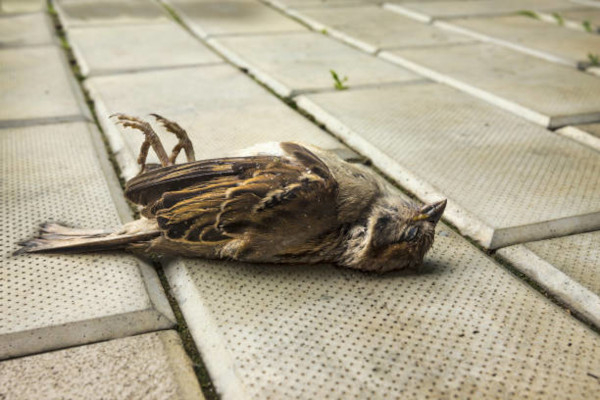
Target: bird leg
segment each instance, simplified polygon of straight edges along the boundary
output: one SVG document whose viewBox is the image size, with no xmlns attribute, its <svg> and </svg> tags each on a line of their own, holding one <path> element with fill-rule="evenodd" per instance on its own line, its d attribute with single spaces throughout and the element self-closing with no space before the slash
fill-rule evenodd
<svg viewBox="0 0 600 400">
<path fill-rule="evenodd" d="M 122 125 L 124 127 L 128 127 L 139 130 L 144 133 L 145 139 L 141 147 L 137 162 L 141 167 L 140 175 L 146 170 L 146 160 L 149 148 L 152 147 L 158 157 L 160 162 L 163 167 L 174 164 L 170 160 L 158 136 L 149 123 L 142 120 L 136 117 L 130 116 L 123 114 L 117 113 L 110 116 L 117 118 L 117 123 Z"/>
<path fill-rule="evenodd" d="M 155 117 L 158 122 L 162 124 L 165 129 L 169 132 L 175 134 L 178 139 L 178 143 L 172 150 L 172 152 L 169 158 L 169 161 L 174 164 L 177 157 L 182 149 L 184 149 L 188 163 L 195 161 L 195 155 L 192 142 L 190 140 L 187 133 L 180 125 L 175 122 L 169 120 L 155 113 L 149 115 L 151 115 Z"/>
</svg>

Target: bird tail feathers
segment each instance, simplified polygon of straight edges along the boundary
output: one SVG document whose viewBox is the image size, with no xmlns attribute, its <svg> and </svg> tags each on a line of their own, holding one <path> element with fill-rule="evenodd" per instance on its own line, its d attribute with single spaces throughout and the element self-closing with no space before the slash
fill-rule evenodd
<svg viewBox="0 0 600 400">
<path fill-rule="evenodd" d="M 41 225 L 38 237 L 18 243 L 22 247 L 12 254 L 16 255 L 26 253 L 81 253 L 93 251 L 98 251 L 124 249 L 134 244 L 150 240 L 160 235 L 159 229 L 124 229 L 116 232 L 112 231 L 83 229 L 71 228 L 60 224 L 48 222 Z M 128 228 L 126 224 L 124 228 Z"/>
</svg>

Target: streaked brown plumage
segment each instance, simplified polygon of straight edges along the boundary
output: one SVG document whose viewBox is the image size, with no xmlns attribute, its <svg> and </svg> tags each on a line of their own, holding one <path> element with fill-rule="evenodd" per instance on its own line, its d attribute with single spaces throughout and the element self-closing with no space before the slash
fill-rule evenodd
<svg viewBox="0 0 600 400">
<path fill-rule="evenodd" d="M 118 120 L 123 126 L 142 130 L 146 137 L 138 159 L 143 171 L 127 183 L 125 193 L 128 199 L 141 206 L 143 218 L 125 225 L 117 232 L 78 230 L 55 224 L 44 224 L 39 237 L 24 243 L 20 252 L 89 251 L 120 248 L 147 254 L 167 254 L 209 258 L 221 258 L 252 262 L 287 263 L 313 263 L 328 262 L 355 269 L 380 272 L 418 266 L 433 243 L 435 226 L 444 211 L 446 200 L 420 207 L 394 194 L 384 181 L 363 166 L 345 162 L 332 153 L 310 146 L 287 142 L 259 147 L 244 156 L 195 161 L 193 149 L 185 131 L 177 124 L 155 115 L 167 130 L 177 135 L 180 141 L 169 158 L 149 123 L 117 113 Z M 146 166 L 145 161 L 150 146 L 157 154 L 162 166 Z M 182 148 L 186 153 L 189 163 L 172 165 Z"/>
</svg>

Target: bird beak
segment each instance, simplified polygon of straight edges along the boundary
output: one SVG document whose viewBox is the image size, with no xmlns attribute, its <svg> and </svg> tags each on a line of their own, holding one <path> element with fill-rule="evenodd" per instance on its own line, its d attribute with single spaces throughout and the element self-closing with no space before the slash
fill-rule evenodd
<svg viewBox="0 0 600 400">
<path fill-rule="evenodd" d="M 423 206 L 420 211 L 420 214 L 416 216 L 413 220 L 416 221 L 426 220 L 435 224 L 439 221 L 445 209 L 447 200 L 445 199 L 438 202 Z"/>
</svg>

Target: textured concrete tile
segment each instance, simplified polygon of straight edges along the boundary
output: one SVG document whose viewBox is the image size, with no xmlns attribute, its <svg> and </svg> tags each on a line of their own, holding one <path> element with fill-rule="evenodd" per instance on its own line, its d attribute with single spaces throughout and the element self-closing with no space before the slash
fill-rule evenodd
<svg viewBox="0 0 600 400">
<path fill-rule="evenodd" d="M 340 78 L 347 77 L 346 86 L 351 87 L 373 84 L 382 84 L 423 79 L 412 73 L 342 44 L 332 38 L 316 33 L 310 32 L 275 35 L 266 35 L 243 37 L 214 38 L 209 40 L 209 44 L 217 49 L 235 64 L 246 69 L 254 76 L 281 96 L 288 97 L 302 92 L 320 90 L 334 90 L 334 81 L 329 70 L 335 70 Z"/>
<path fill-rule="evenodd" d="M 568 67 L 557 65 L 490 44 L 454 46 L 444 48 L 396 50 L 380 54 L 382 57 L 436 80 L 453 86 L 544 126 L 558 127 L 570 124 L 581 124 L 600 120 L 600 80 L 594 77 Z"/>
<path fill-rule="evenodd" d="M 271 33 L 297 31 L 306 31 L 305 27 L 290 18 L 271 8 L 258 2 L 233 1 L 193 2 L 186 0 L 167 0 L 177 10 L 179 15 L 192 30 L 196 34 L 203 38 L 215 35 L 244 34 Z"/>
<path fill-rule="evenodd" d="M 373 275 L 327 266 L 275 266 L 187 260 L 167 266 L 166 273 L 217 389 L 225 399 L 296 398 L 316 399 L 325 398 L 361 399 L 370 398 L 435 399 L 458 398 L 504 399 L 509 398 L 593 398 L 598 389 L 597 372 L 600 368 L 600 339 L 598 335 L 442 225 L 432 252 L 427 255 L 422 273 Z"/>
<path fill-rule="evenodd" d="M 600 271 L 598 267 L 600 263 L 600 231 L 581 234 L 523 244 L 500 249 L 498 255 L 511 263 L 517 268 L 582 316 L 586 318 L 600 328 Z"/>
<path fill-rule="evenodd" d="M 595 124 L 591 124 L 575 126 L 567 126 L 555 131 L 564 136 L 580 142 L 585 145 L 600 151 L 600 122 Z"/>
<path fill-rule="evenodd" d="M 57 0 L 54 3 L 62 23 L 67 27 L 87 25 L 122 24 L 135 24 L 153 22 L 167 22 L 169 19 L 162 6 L 152 0 Z"/>
<path fill-rule="evenodd" d="M 455 34 L 427 25 L 423 24 L 376 6 L 361 6 L 359 7 L 305 9 L 290 13 L 307 23 L 315 30 L 324 31 L 328 34 L 358 47 L 368 52 L 374 52 L 382 48 L 413 47 L 435 45 L 441 45 L 470 42 L 474 40 L 468 36 Z"/>
<path fill-rule="evenodd" d="M 127 130 L 120 133 L 108 116 L 117 111 L 152 119 L 147 114 L 154 112 L 176 121 L 187 130 L 195 147 L 197 159 L 219 157 L 236 150 L 262 142 L 291 140 L 310 143 L 329 149 L 344 148 L 338 141 L 315 126 L 258 85 L 242 73 L 229 66 L 212 66 L 205 67 L 92 78 L 86 82 L 94 101 L 100 122 L 111 139 L 111 145 L 127 177 L 137 174 L 136 158 L 144 138 L 140 132 Z M 177 141 L 172 134 L 164 133 L 160 135 L 169 150 Z M 149 160 L 156 160 L 152 151 Z"/>
<path fill-rule="evenodd" d="M 263 0 L 264 2 L 269 3 L 278 8 L 287 10 L 309 8 L 324 7 L 322 8 L 331 7 L 339 7 L 365 5 L 380 5 L 384 0 Z"/>
<path fill-rule="evenodd" d="M 28 120 L 46 120 L 51 119 L 64 120 L 83 119 L 82 105 L 75 96 L 74 83 L 64 59 L 59 49 L 53 46 L 46 47 L 28 47 L 22 48 L 0 49 L 0 124 L 17 124 L 21 121 Z"/>
<path fill-rule="evenodd" d="M 24 13 L 44 11 L 47 8 L 46 1 L 42 0 L 0 0 L 0 13 Z"/>
<path fill-rule="evenodd" d="M 478 1 L 448 1 L 416 2 L 393 1 L 385 5 L 389 9 L 403 14 L 424 22 L 429 22 L 435 19 L 440 19 L 510 14 L 523 10 L 562 10 L 576 7 L 576 5 L 571 4 L 563 0 L 504 0 L 500 1 L 490 0 L 480 0 Z"/>
<path fill-rule="evenodd" d="M 122 196 L 121 192 L 112 194 L 90 135 L 87 123 L 77 122 L 20 128 L 0 129 L 0 157 L 3 173 L 0 182 L 0 216 L 3 228 L 1 232 L 0 304 L 0 359 L 18 356 L 171 327 L 174 319 L 155 272 L 151 267 L 126 254 L 60 255 L 11 255 L 18 247 L 17 243 L 34 235 L 40 223 L 47 221 L 59 221 L 73 226 L 95 228 L 111 228 L 119 226 L 125 205 L 117 208 L 114 196 Z"/>
<path fill-rule="evenodd" d="M 43 13 L 36 13 L 34 14 L 23 14 L 6 16 L 0 17 L 0 47 L 49 44 L 53 43 L 49 18 Z"/>
<path fill-rule="evenodd" d="M 477 39 L 492 42 L 504 46 L 551 61 L 571 66 L 576 66 L 580 63 L 588 61 L 588 53 L 600 53 L 600 36 L 568 29 L 524 16 L 512 16 L 489 18 L 480 18 L 454 20 L 450 22 L 437 22 L 438 26 L 460 33 L 469 34 Z"/>
<path fill-rule="evenodd" d="M 435 84 L 422 84 L 384 88 L 302 96 L 297 104 L 370 159 L 382 170 L 424 200 L 429 201 L 442 195 L 450 200 L 444 216 L 462 231 L 486 247 L 497 248 L 516 243 L 600 228 L 600 154 L 579 144 L 561 137 L 511 114 L 443 85 Z"/>
<path fill-rule="evenodd" d="M 7 361 L 0 363 L 0 397 L 10 399 L 189 399 L 204 399 L 201 392 L 189 359 L 182 348 L 181 341 L 175 331 L 163 331 L 84 346 Z"/>
<path fill-rule="evenodd" d="M 136 25 L 121 26 L 72 28 L 68 33 L 69 40 L 73 48 L 83 75 L 96 75 L 150 69 L 176 67 L 217 63 L 224 61 L 175 23 L 165 23 L 144 25 L 142 28 Z"/>
</svg>

